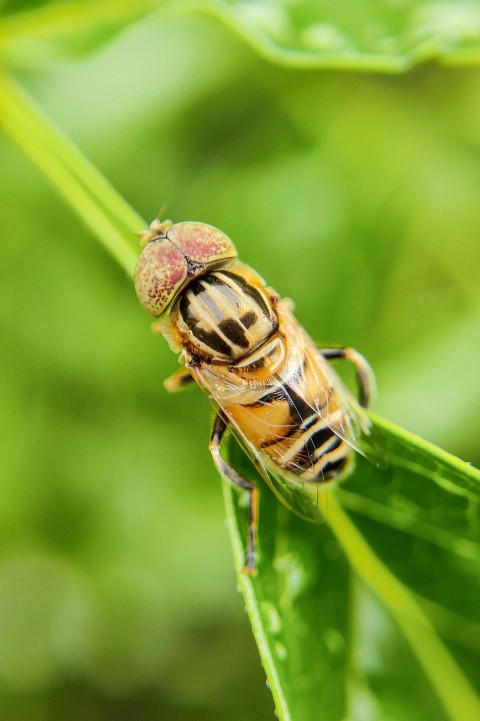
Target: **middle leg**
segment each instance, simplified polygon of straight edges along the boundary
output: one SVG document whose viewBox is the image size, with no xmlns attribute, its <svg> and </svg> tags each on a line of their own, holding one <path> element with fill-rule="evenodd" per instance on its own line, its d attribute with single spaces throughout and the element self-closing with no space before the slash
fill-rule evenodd
<svg viewBox="0 0 480 721">
<path fill-rule="evenodd" d="M 249 491 L 249 514 L 248 535 L 246 564 L 242 572 L 252 575 L 257 574 L 256 563 L 257 533 L 258 521 L 258 490 L 256 485 L 251 481 L 247 480 L 238 474 L 233 467 L 222 458 L 220 452 L 220 445 L 225 432 L 227 428 L 227 422 L 221 413 L 217 412 L 213 425 L 209 444 L 209 448 L 215 465 L 220 474 L 225 478 L 230 485 Z"/>
</svg>

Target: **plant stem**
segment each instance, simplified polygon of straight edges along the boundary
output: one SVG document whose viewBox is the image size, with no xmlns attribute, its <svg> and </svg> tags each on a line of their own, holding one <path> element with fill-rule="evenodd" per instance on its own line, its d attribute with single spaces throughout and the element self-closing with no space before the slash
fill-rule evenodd
<svg viewBox="0 0 480 721">
<path fill-rule="evenodd" d="M 129 274 L 133 273 L 140 246 L 134 234 L 146 227 L 146 223 L 128 204 L 86 158 L 62 133 L 14 81 L 3 78 L 0 87 L 0 95 L 3 109 L 2 120 L 5 130 L 25 153 L 38 167 L 75 210 L 81 219 Z"/>
</svg>

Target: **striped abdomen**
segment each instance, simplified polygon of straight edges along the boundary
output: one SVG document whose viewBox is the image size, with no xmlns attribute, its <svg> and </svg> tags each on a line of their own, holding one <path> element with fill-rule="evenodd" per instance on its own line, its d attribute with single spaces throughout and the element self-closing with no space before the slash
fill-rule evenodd
<svg viewBox="0 0 480 721">
<path fill-rule="evenodd" d="M 307 482 L 319 482 L 331 480 L 346 470 L 352 456 L 352 451 L 349 445 L 332 431 L 319 412 L 323 402 L 320 398 L 308 402 L 289 384 L 279 384 L 275 390 L 260 397 L 257 401 L 243 406 L 243 411 L 239 408 L 239 419 L 243 432 L 247 431 L 250 440 L 281 470 L 292 473 Z M 334 420 L 334 416 L 329 414 L 329 422 Z M 331 413 L 342 413 L 338 408 Z M 258 436 L 252 439 L 254 432 Z"/>
<path fill-rule="evenodd" d="M 192 351 L 215 360 L 226 362 L 242 359 L 267 340 L 277 327 L 277 317 L 264 287 L 260 282 L 254 285 L 241 276 L 232 272 L 219 270 L 196 278 L 183 292 L 172 313 L 172 320 L 184 339 L 184 344 Z"/>
</svg>

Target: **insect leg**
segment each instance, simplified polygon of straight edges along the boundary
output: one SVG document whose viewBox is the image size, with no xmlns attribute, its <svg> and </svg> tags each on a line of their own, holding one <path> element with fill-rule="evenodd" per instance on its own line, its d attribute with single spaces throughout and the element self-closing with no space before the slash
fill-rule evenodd
<svg viewBox="0 0 480 721">
<path fill-rule="evenodd" d="M 320 347 L 319 350 L 326 360 L 339 359 L 343 359 L 351 361 L 355 365 L 357 383 L 359 388 L 359 401 L 361 406 L 368 407 L 375 392 L 375 381 L 372 369 L 364 357 L 353 348 L 345 347 Z"/>
<path fill-rule="evenodd" d="M 224 461 L 220 454 L 220 445 L 225 432 L 227 428 L 227 422 L 221 414 L 217 413 L 214 420 L 210 438 L 209 447 L 215 465 L 220 474 L 226 479 L 229 484 L 248 491 L 249 493 L 249 519 L 248 532 L 247 555 L 246 564 L 242 572 L 252 575 L 257 574 L 256 563 L 257 530 L 258 522 L 258 489 L 254 483 L 245 479 L 236 472 L 234 468 Z"/>
<path fill-rule="evenodd" d="M 193 378 L 188 369 L 183 368 L 173 374 L 164 381 L 164 386 L 168 391 L 173 392 L 181 389 L 190 385 L 195 382 Z"/>
</svg>

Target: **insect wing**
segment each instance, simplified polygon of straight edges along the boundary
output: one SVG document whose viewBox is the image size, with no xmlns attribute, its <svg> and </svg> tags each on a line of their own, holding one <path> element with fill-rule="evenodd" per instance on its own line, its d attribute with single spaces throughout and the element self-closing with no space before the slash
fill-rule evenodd
<svg viewBox="0 0 480 721">
<path fill-rule="evenodd" d="M 239 392 L 243 401 L 248 400 L 248 390 L 239 388 L 236 382 L 225 377 L 221 379 L 208 368 L 204 367 L 199 369 L 191 369 L 195 379 L 217 411 L 221 411 L 229 423 L 229 428 L 237 442 L 260 474 L 280 501 L 295 513 L 306 519 L 320 522 L 324 520 L 326 499 L 326 484 L 306 482 L 297 475 L 284 469 L 280 470 L 271 458 L 265 452 L 258 448 L 246 434 L 242 424 L 238 422 L 231 408 L 235 406 L 235 400 L 239 400 Z M 277 380 L 273 385 L 268 385 L 271 391 L 283 389 L 283 384 Z M 248 408 L 243 408 L 248 417 Z M 265 428 L 260 424 L 261 433 Z M 258 419 L 251 419 L 256 424 Z"/>
<path fill-rule="evenodd" d="M 322 355 L 319 350 L 315 348 L 315 354 L 311 359 L 311 370 L 317 375 L 319 383 L 323 383 L 328 389 L 328 401 L 324 404 L 319 404 L 317 409 L 318 413 L 327 426 L 338 436 L 348 443 L 354 450 L 366 457 L 370 457 L 370 451 L 368 439 L 371 433 L 371 424 L 368 416 L 362 407 L 358 404 L 330 364 Z"/>
<path fill-rule="evenodd" d="M 327 505 L 327 492 L 328 484 L 306 482 L 296 475 L 285 470 L 280 470 L 265 453 L 261 452 L 248 440 L 237 426 L 232 423 L 231 427 L 236 441 L 246 454 L 275 495 L 287 508 L 303 518 L 312 521 L 321 522 L 325 520 Z"/>
<path fill-rule="evenodd" d="M 385 458 L 371 421 L 365 409 L 360 406 L 327 360 L 318 352 L 325 374 L 328 378 L 339 406 L 344 412 L 340 418 L 330 417 L 327 410 L 324 416 L 325 422 L 339 437 L 344 439 L 351 447 L 367 459 L 378 468 L 385 468 L 386 464 Z"/>
<path fill-rule="evenodd" d="M 231 403 L 221 403 L 219 396 L 224 397 L 227 389 L 232 401 L 238 393 L 238 388 L 235 383 L 229 383 L 224 381 L 218 386 L 218 382 L 208 370 L 202 369 L 194 371 L 194 375 L 198 383 L 209 399 L 216 411 L 221 411 L 229 423 L 229 428 L 238 445 L 244 452 L 276 496 L 285 506 L 298 515 L 310 521 L 322 522 L 325 518 L 326 496 L 326 486 L 306 482 L 293 473 L 279 469 L 268 455 L 257 447 L 247 436 L 231 411 Z"/>
<path fill-rule="evenodd" d="M 337 436 L 344 440 L 356 451 L 367 458 L 376 465 L 381 461 L 380 454 L 376 448 L 370 420 L 364 409 L 359 405 L 329 362 L 322 355 L 318 347 L 287 309 L 282 315 L 286 334 L 291 340 L 288 354 L 286 383 L 296 388 L 299 395 L 310 400 L 311 407 Z"/>
</svg>

